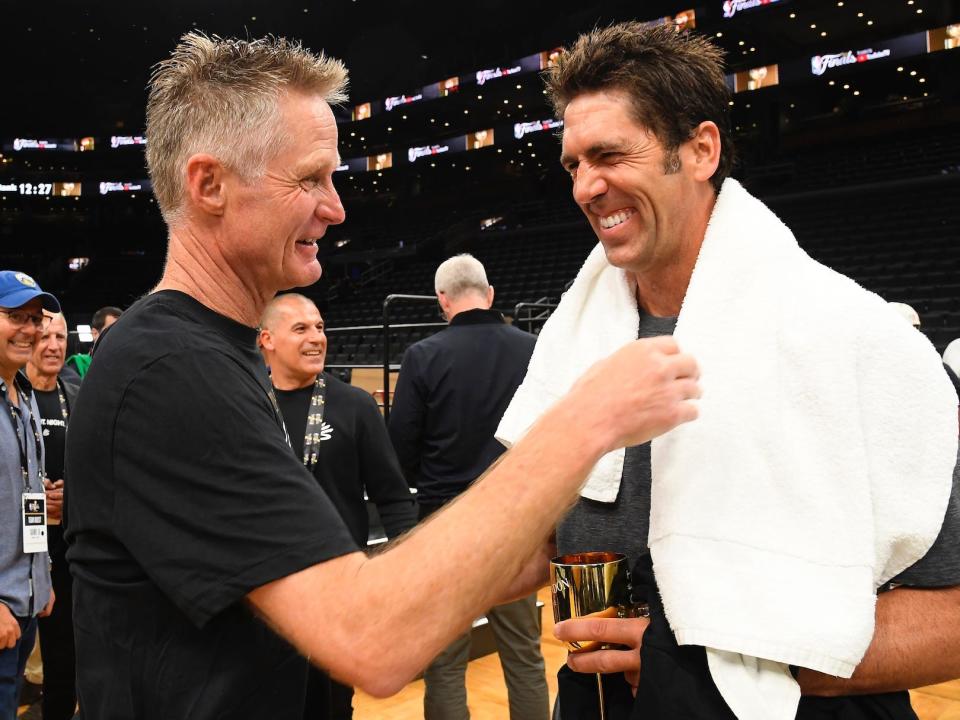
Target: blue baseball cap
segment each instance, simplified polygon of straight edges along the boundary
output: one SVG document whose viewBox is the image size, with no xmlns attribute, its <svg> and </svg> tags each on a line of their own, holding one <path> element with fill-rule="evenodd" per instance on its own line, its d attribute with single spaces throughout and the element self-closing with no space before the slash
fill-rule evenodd
<svg viewBox="0 0 960 720">
<path fill-rule="evenodd" d="M 9 308 L 18 308 L 37 297 L 41 297 L 43 309 L 55 313 L 61 310 L 59 301 L 52 295 L 43 291 L 32 277 L 19 271 L 4 270 L 0 272 L 0 307 Z"/>
</svg>

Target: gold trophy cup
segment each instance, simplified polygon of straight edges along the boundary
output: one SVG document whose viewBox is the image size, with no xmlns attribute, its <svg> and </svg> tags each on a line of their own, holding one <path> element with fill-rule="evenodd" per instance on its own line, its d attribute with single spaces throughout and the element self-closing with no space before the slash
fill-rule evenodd
<svg viewBox="0 0 960 720">
<path fill-rule="evenodd" d="M 609 552 L 585 552 L 558 556 L 551 561 L 550 572 L 554 618 L 558 622 L 574 618 L 595 617 L 631 617 L 637 613 L 631 602 L 628 567 L 625 554 Z M 566 643 L 571 654 L 600 649 L 601 644 L 592 641 L 573 641 Z M 605 706 L 601 675 L 597 674 L 600 720 L 605 720 Z"/>
</svg>

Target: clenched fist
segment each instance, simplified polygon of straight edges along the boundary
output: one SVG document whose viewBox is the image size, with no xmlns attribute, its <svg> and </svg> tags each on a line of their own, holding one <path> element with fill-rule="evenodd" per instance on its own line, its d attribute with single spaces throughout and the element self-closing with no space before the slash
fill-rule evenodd
<svg viewBox="0 0 960 720">
<path fill-rule="evenodd" d="M 581 431 L 595 433 L 594 437 L 602 438 L 608 451 L 643 443 L 697 417 L 697 409 L 692 400 L 700 397 L 699 370 L 692 356 L 681 353 L 673 337 L 665 336 L 635 341 L 595 364 L 575 384 L 567 397 L 580 406 Z"/>
</svg>

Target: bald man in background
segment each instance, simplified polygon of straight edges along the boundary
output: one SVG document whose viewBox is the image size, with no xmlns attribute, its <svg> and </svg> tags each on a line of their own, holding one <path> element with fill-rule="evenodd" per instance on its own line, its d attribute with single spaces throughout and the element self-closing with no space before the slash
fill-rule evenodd
<svg viewBox="0 0 960 720">
<path fill-rule="evenodd" d="M 342 382 L 324 370 L 327 342 L 323 319 L 316 305 L 305 296 L 291 293 L 278 296 L 268 304 L 261 318 L 259 343 L 271 372 L 271 380 L 294 451 L 333 502 L 358 546 L 365 547 L 368 541 L 369 519 L 365 495 L 375 504 L 389 540 L 416 525 L 417 519 L 416 502 L 407 485 L 376 402 L 368 393 Z M 352 718 L 353 688 L 333 681 L 321 670 L 311 667 L 304 720 Z"/>
</svg>

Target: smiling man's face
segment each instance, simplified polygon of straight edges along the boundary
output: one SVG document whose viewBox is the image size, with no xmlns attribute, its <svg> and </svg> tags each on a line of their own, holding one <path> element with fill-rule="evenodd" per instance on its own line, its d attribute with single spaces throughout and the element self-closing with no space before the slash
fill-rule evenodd
<svg viewBox="0 0 960 720">
<path fill-rule="evenodd" d="M 692 181 L 682 163 L 683 145 L 672 158 L 652 132 L 638 124 L 631 115 L 629 97 L 619 89 L 579 95 L 568 104 L 564 113 L 563 147 L 561 162 L 573 180 L 573 197 L 586 216 L 603 246 L 609 262 L 614 266 L 642 275 L 651 273 L 675 261 L 689 220 L 689 202 L 693 195 Z"/>
</svg>

